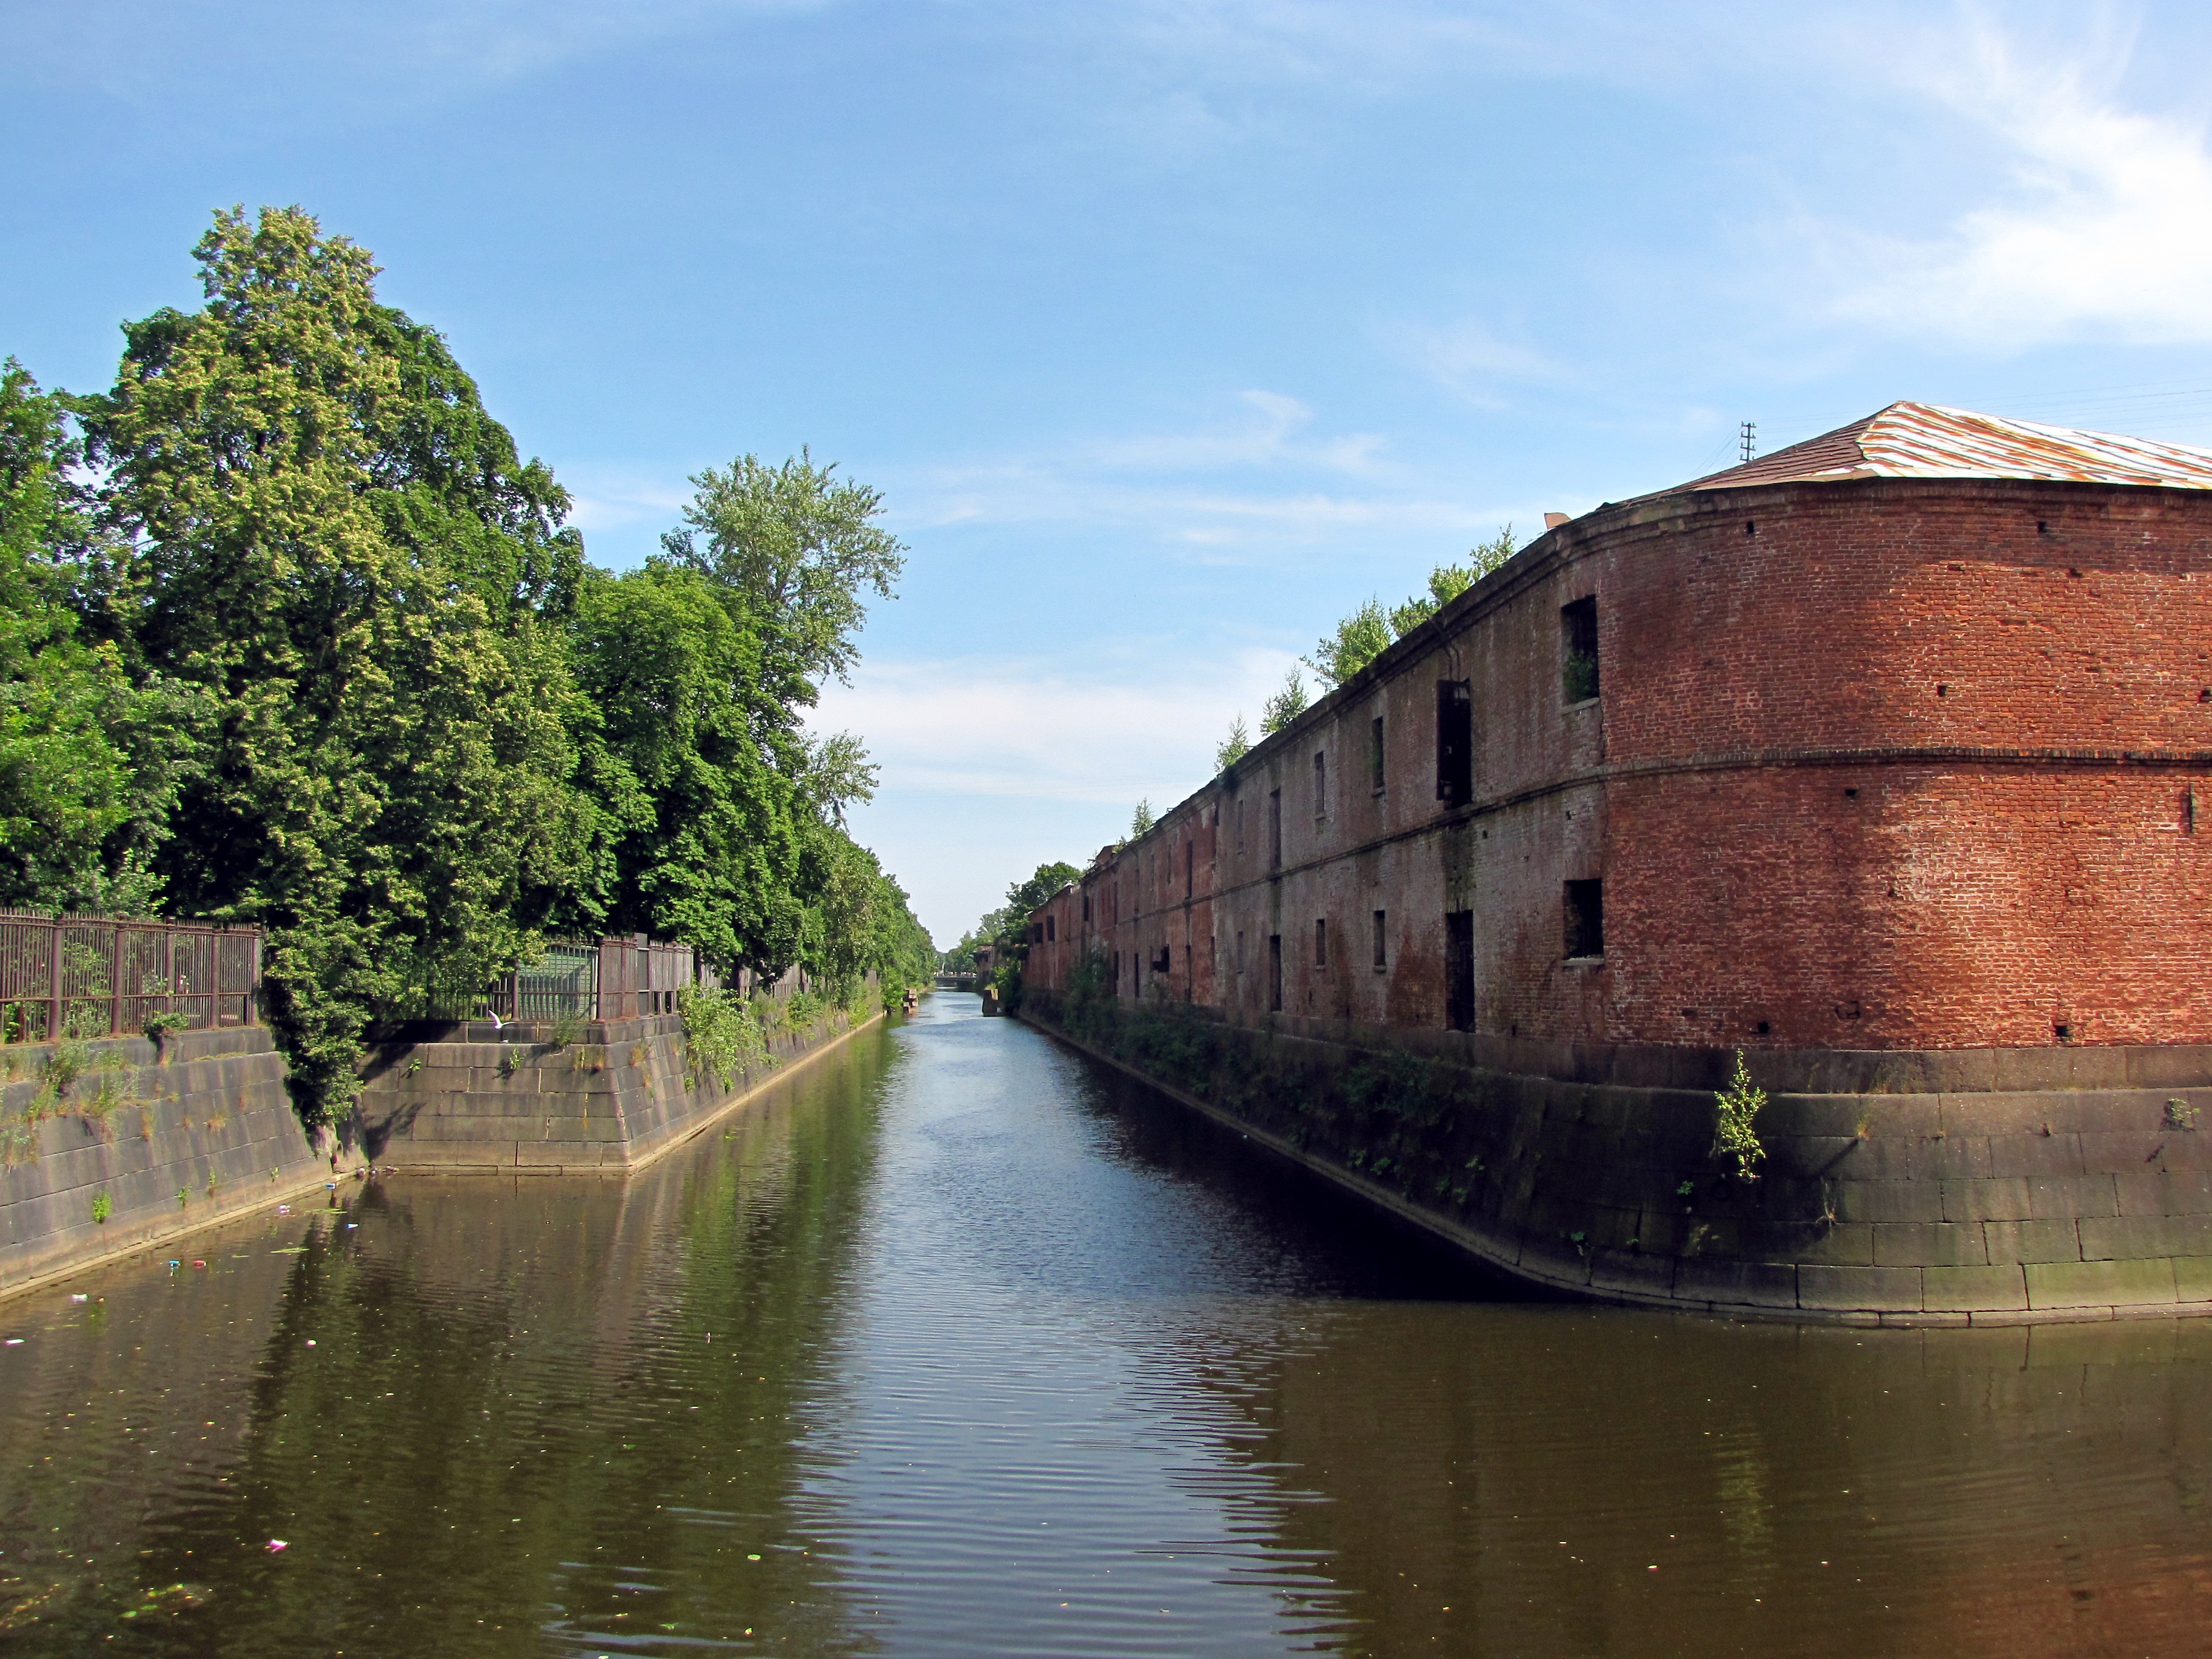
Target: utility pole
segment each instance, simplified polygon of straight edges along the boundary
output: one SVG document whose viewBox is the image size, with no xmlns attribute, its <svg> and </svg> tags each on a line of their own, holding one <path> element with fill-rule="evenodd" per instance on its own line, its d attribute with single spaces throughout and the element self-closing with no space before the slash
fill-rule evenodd
<svg viewBox="0 0 2212 1659">
<path fill-rule="evenodd" d="M 1747 464 L 1753 459 L 1756 452 L 1756 422 L 1746 420 L 1740 426 L 1740 447 L 1741 462 Z"/>
</svg>

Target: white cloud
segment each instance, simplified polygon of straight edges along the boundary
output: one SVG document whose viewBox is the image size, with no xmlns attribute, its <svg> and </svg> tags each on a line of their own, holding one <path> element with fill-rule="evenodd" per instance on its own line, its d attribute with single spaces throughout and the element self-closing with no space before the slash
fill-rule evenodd
<svg viewBox="0 0 2212 1659">
<path fill-rule="evenodd" d="M 1404 326 L 1383 331 L 1386 346 L 1469 403 L 1486 408 L 1499 408 L 1506 404 L 1502 388 L 1510 385 L 1559 380 L 1562 368 L 1541 352 L 1502 340 L 1479 321 L 1464 319 L 1441 326 Z"/>
<path fill-rule="evenodd" d="M 2010 183 L 2003 196 L 1960 214 L 1946 236 L 1930 241 L 1828 233 L 1828 254 L 1856 268 L 1832 310 L 1842 318 L 1893 331 L 2014 349 L 2063 339 L 2108 338 L 2142 343 L 2212 341 L 2212 163 L 2203 120 L 2128 107 L 2117 88 L 2132 43 L 2100 11 L 2087 39 L 2041 52 L 2021 44 L 1975 9 L 1946 38 L 1899 52 L 1893 60 L 1913 65 L 1904 83 L 1982 129 L 2008 152 Z"/>
<path fill-rule="evenodd" d="M 1133 655 L 1119 674 L 1074 675 L 1060 664 L 997 658 L 923 661 L 868 659 L 857 669 L 853 686 L 827 686 L 811 724 L 820 731 L 853 730 L 866 743 L 890 791 L 1129 805 L 1146 796 L 1158 806 L 1182 799 L 1211 776 L 1213 750 L 1240 712 L 1254 730 L 1261 704 L 1295 660 L 1289 653 L 1255 648 L 1223 653 L 1213 673 L 1193 672 L 1188 665 L 1164 678 Z"/>
</svg>

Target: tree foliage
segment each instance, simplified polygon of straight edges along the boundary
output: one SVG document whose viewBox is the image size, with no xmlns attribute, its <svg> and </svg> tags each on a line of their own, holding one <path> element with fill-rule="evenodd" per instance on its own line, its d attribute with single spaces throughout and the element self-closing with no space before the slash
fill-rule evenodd
<svg viewBox="0 0 2212 1659">
<path fill-rule="evenodd" d="M 837 985 L 927 969 L 927 947 L 901 892 L 842 827 L 846 807 L 872 793 L 875 772 L 849 735 L 813 739 L 800 726 L 824 677 L 850 670 L 866 591 L 889 596 L 902 550 L 873 524 L 879 498 L 803 456 L 774 468 L 748 458 L 695 480 L 700 493 L 649 568 L 617 577 L 589 568 L 563 491 L 541 462 L 523 459 L 437 331 L 378 301 L 369 253 L 296 209 L 222 212 L 196 249 L 205 303 L 129 323 L 116 383 L 98 398 L 48 396 L 10 362 L 0 397 L 0 902 L 125 905 L 263 924 L 267 1009 L 311 1122 L 348 1103 L 362 1032 L 375 1016 L 474 991 L 556 933 L 613 927 L 690 941 L 714 964 L 777 973 L 796 963 Z"/>
</svg>

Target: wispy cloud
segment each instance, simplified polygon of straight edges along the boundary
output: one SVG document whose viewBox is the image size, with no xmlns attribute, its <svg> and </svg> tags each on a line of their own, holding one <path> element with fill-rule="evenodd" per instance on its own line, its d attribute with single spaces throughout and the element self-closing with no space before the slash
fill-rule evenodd
<svg viewBox="0 0 2212 1659">
<path fill-rule="evenodd" d="M 1467 319 L 1443 325 L 1401 325 L 1380 331 L 1386 349 L 1419 369 L 1468 403 L 1487 409 L 1506 406 L 1508 389 L 1535 382 L 1555 381 L 1562 378 L 1563 368 L 1543 352 L 1501 339 L 1480 321 Z"/>
<path fill-rule="evenodd" d="M 1916 240 L 1829 229 L 1821 235 L 1829 258 L 1854 268 L 1832 311 L 1838 316 L 1879 329 L 2014 350 L 2058 340 L 2099 338 L 2149 343 L 2212 341 L 2212 161 L 2203 118 L 2131 108 L 2119 90 L 2134 40 L 2108 9 L 2092 11 L 2087 31 L 2058 45 L 2026 42 L 1974 8 L 1936 38 L 1890 60 L 1911 65 L 1899 80 L 2001 143 L 2010 160 L 2004 193 L 1962 212 L 1942 238 Z"/>
<path fill-rule="evenodd" d="M 851 730 L 862 736 L 890 787 L 903 791 L 1108 804 L 1179 799 L 1212 774 L 1212 750 L 1240 713 L 1252 723 L 1266 695 L 1279 684 L 1294 659 L 1287 653 L 1251 648 L 1215 655 L 1209 672 L 1185 671 L 1167 682 L 1149 672 L 1072 674 L 1063 663 L 1002 659 L 933 660 L 866 659 L 848 687 L 828 686 L 812 723 L 820 730 Z"/>
<path fill-rule="evenodd" d="M 1085 525 L 1137 532 L 1152 542 L 1222 554 L 1236 548 L 1315 544 L 1353 531 L 1457 534 L 1488 525 L 1498 514 L 1493 505 L 1439 495 L 1433 481 L 1392 460 L 1382 434 L 1317 431 L 1316 410 L 1293 396 L 1257 389 L 1239 393 L 1227 416 L 1187 428 L 1082 438 L 1029 452 L 948 462 L 888 480 L 902 516 L 921 528 L 951 524 Z"/>
</svg>

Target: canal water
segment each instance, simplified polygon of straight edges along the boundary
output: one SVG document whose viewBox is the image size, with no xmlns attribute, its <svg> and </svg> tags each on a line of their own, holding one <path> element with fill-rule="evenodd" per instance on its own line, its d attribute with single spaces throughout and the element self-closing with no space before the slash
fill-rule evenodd
<svg viewBox="0 0 2212 1659">
<path fill-rule="evenodd" d="M 174 1251 L 0 1303 L 0 1650 L 10 1656 L 1127 1655 L 2171 1655 L 2212 1649 L 2212 1321 L 1924 1333 L 1742 1325 L 1522 1300 L 1014 1022 L 981 1019 L 975 997 L 939 993 L 898 1028 L 865 1034 L 635 1180 L 349 1182 L 319 1205 L 197 1235 Z"/>
</svg>

